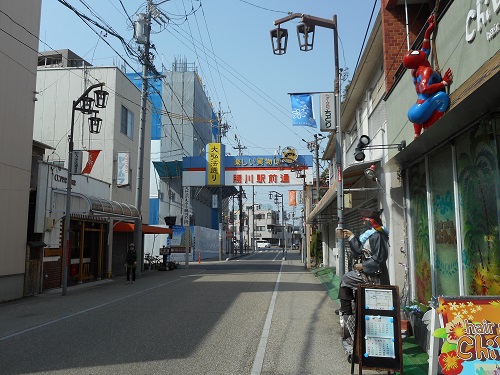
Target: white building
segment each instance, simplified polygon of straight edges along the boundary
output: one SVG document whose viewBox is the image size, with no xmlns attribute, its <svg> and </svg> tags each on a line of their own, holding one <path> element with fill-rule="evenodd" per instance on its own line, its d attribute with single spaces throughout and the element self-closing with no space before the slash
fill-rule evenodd
<svg viewBox="0 0 500 375">
<path fill-rule="evenodd" d="M 0 118 L 2 123 L 0 127 L 0 208 L 2 212 L 0 219 L 0 233 L 2 240 L 0 251 L 0 302 L 23 297 L 23 292 L 26 263 L 28 212 L 33 130 L 33 114 L 35 101 L 36 65 L 41 8 L 41 1 L 37 0 L 26 2 L 14 0 L 3 0 L 0 4 L 0 23 L 3 31 L 0 35 L 0 44 L 2 51 L 0 55 L 0 79 L 4 85 L 0 102 Z"/>
<path fill-rule="evenodd" d="M 245 206 L 242 214 L 244 222 L 242 226 L 243 230 L 242 235 L 244 249 L 253 248 L 256 240 L 267 240 L 273 246 L 282 246 L 285 242 L 288 249 L 292 244 L 292 238 L 293 226 L 292 222 L 285 221 L 284 227 L 282 221 L 280 212 L 267 208 L 256 203 L 254 210 L 251 205 Z M 233 238 L 238 242 L 240 237 L 240 228 L 239 211 L 235 210 L 234 217 L 231 212 L 228 228 L 233 234 Z M 283 227 L 286 228 L 283 234 Z"/>
<path fill-rule="evenodd" d="M 36 208 L 33 233 L 43 234 L 43 240 L 46 245 L 44 252 L 44 274 L 43 289 L 60 286 L 65 208 L 65 182 L 67 178 L 67 168 L 68 150 L 68 135 L 71 125 L 73 103 L 78 100 L 85 90 L 93 84 L 105 83 L 104 89 L 110 93 L 106 108 L 100 109 L 97 116 L 104 120 L 99 134 L 90 134 L 87 122 L 89 116 L 75 110 L 73 139 L 75 150 L 83 150 L 83 167 L 87 160 L 88 150 L 101 150 L 90 173 L 83 175 L 73 174 L 73 183 L 71 203 L 70 253 L 71 265 L 68 274 L 68 285 L 108 277 L 124 272 L 123 264 L 128 243 L 133 241 L 133 221 L 139 214 L 136 208 L 137 179 L 140 121 L 140 91 L 118 67 L 93 67 L 70 51 L 64 50 L 40 54 L 37 81 L 37 102 L 35 108 L 35 121 L 33 138 L 53 148 L 52 152 L 47 152 L 44 161 L 51 164 L 41 164 L 38 178 Z M 151 116 L 146 116 L 144 151 L 141 215 L 144 224 L 148 223 L 149 198 L 150 148 Z M 143 225 L 143 233 L 155 231 L 164 233 L 164 230 Z M 151 112 L 150 102 L 146 111 Z"/>
<path fill-rule="evenodd" d="M 67 139 L 71 123 L 72 105 L 90 85 L 103 82 L 110 95 L 106 108 L 99 110 L 98 116 L 104 120 L 100 134 L 90 134 L 87 122 L 88 116 L 75 110 L 75 124 L 73 138 L 75 150 L 101 150 L 90 174 L 94 178 L 110 183 L 111 187 L 109 199 L 134 205 L 137 185 L 137 161 L 140 124 L 140 91 L 118 67 L 93 67 L 69 51 L 65 50 L 61 52 L 49 52 L 41 54 L 39 63 L 37 81 L 37 100 L 35 108 L 34 139 L 55 148 L 53 152 L 47 156 L 47 161 L 67 167 L 68 145 Z M 142 194 L 142 215 L 144 223 L 148 223 L 148 185 L 150 170 L 150 141 L 144 141 L 143 181 L 146 181 Z M 146 116 L 145 134 L 151 134 L 151 116 Z M 119 153 L 128 157 L 128 163 L 124 167 L 118 159 Z M 118 180 L 118 168 L 126 173 L 125 180 Z M 86 161 L 87 152 L 84 152 L 84 166 Z M 152 111 L 148 102 L 148 114 Z"/>
</svg>

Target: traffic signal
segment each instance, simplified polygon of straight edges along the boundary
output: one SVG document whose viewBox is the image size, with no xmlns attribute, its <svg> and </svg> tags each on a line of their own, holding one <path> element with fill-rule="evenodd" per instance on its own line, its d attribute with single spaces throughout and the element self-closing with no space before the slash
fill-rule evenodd
<svg viewBox="0 0 500 375">
<path fill-rule="evenodd" d="M 356 161 L 362 161 L 365 159 L 365 155 L 364 150 L 369 144 L 371 142 L 370 138 L 366 135 L 361 135 L 360 137 L 354 153 L 354 157 Z"/>
</svg>

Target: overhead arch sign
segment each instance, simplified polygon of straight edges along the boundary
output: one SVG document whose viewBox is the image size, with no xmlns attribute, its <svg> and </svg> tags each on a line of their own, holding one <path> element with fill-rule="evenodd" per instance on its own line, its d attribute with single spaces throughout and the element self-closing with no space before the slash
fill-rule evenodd
<svg viewBox="0 0 500 375">
<path fill-rule="evenodd" d="M 224 156 L 224 153 L 219 154 L 221 160 L 218 161 L 210 155 L 210 151 L 207 151 L 207 158 L 203 157 L 183 157 L 182 178 L 184 186 L 250 186 L 254 185 L 267 186 L 286 186 L 303 185 L 304 183 L 311 184 L 313 179 L 313 159 L 311 155 L 298 155 L 292 164 L 284 162 L 282 158 L 271 155 L 247 156 Z M 220 180 L 217 179 L 217 174 L 220 170 Z"/>
</svg>

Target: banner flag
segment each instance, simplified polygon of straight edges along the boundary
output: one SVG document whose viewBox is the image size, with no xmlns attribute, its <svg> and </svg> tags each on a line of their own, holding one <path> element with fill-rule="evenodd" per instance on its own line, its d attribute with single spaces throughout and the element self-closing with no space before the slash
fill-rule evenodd
<svg viewBox="0 0 500 375">
<path fill-rule="evenodd" d="M 289 206 L 297 206 L 296 191 L 297 190 L 289 190 Z"/>
<path fill-rule="evenodd" d="M 314 118 L 312 103 L 312 96 L 309 94 L 293 94 L 289 97 L 291 98 L 292 112 L 292 126 L 306 126 L 315 128 L 317 127 L 316 122 Z"/>
<path fill-rule="evenodd" d="M 99 154 L 101 150 L 88 150 L 88 152 L 89 154 L 87 163 L 85 167 L 82 171 L 81 173 L 84 174 L 90 174 L 90 173 Z"/>
</svg>

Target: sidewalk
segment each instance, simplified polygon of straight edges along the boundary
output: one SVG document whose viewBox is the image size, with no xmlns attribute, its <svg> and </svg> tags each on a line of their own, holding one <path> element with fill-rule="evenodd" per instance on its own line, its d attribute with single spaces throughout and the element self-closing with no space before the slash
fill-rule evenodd
<svg viewBox="0 0 500 375">
<path fill-rule="evenodd" d="M 428 375 L 428 355 L 416 343 L 414 337 L 408 337 L 403 340 L 403 367 L 405 375 Z M 335 270 L 331 268 L 320 268 L 312 271 L 325 288 L 329 296 L 334 300 L 338 300 L 338 292 L 340 281 L 339 277 L 335 275 Z"/>
</svg>

